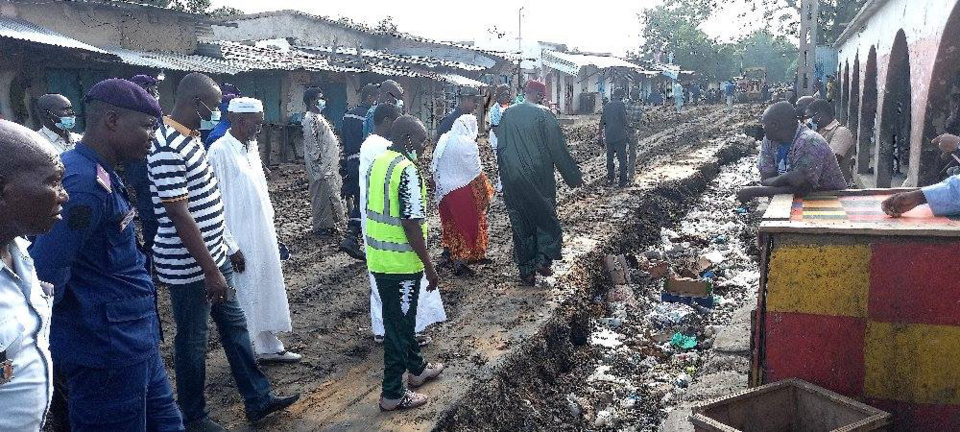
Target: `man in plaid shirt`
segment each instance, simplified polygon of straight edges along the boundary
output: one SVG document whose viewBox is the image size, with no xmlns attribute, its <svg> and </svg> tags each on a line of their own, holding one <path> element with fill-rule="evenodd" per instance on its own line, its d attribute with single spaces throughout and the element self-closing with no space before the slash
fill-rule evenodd
<svg viewBox="0 0 960 432">
<path fill-rule="evenodd" d="M 639 128 L 644 112 L 643 110 L 642 99 L 638 90 L 631 91 L 631 99 L 626 103 L 626 107 L 628 126 L 628 172 L 635 173 Z"/>
</svg>

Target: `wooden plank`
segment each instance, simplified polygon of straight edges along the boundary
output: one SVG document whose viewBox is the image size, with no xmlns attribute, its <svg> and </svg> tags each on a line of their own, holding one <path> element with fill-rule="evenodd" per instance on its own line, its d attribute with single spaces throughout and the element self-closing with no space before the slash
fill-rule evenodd
<svg viewBox="0 0 960 432">
<path fill-rule="evenodd" d="M 779 221 L 764 221 L 760 226 L 759 231 L 769 233 L 827 234 L 851 235 L 890 236 L 919 236 L 942 237 L 960 237 L 960 225 L 953 226 L 945 225 L 919 224 L 910 224 L 899 222 L 847 222 L 841 223 L 833 222 L 821 223 L 805 221 L 801 222 Z"/>
<path fill-rule="evenodd" d="M 790 220 L 791 212 L 794 198 L 792 194 L 781 194 L 773 197 L 763 217 L 764 221 Z"/>
<path fill-rule="evenodd" d="M 833 196 L 839 197 L 848 196 L 865 196 L 888 195 L 892 195 L 897 193 L 908 192 L 917 190 L 917 188 L 887 188 L 883 189 L 850 189 L 839 191 L 824 191 L 812 192 L 806 196 L 812 197 Z"/>
</svg>

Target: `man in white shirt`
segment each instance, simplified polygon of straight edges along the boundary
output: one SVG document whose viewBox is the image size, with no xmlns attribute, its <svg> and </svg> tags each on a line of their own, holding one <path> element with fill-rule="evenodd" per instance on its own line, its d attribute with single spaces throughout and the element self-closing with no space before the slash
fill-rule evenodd
<svg viewBox="0 0 960 432">
<path fill-rule="evenodd" d="M 45 94 L 38 99 L 37 105 L 43 127 L 38 132 L 52 144 L 60 154 L 73 149 L 83 136 L 70 132 L 76 126 L 76 114 L 69 99 L 59 94 Z"/>
<path fill-rule="evenodd" d="M 390 136 L 394 121 L 402 115 L 401 110 L 391 103 L 381 103 L 374 111 L 373 116 L 374 130 L 361 145 L 359 156 L 361 221 L 366 219 L 368 183 L 367 177 L 373 163 L 378 156 L 386 151 L 393 144 L 386 137 Z M 446 316 L 442 303 L 439 290 L 427 291 L 426 279 L 423 279 L 419 293 L 421 297 L 417 307 L 416 326 L 417 340 L 420 345 L 424 346 L 430 343 L 430 338 L 420 334 L 429 325 L 446 320 Z M 370 302 L 371 306 L 371 325 L 375 341 L 379 343 L 383 343 L 385 331 L 383 320 L 382 303 L 373 274 L 369 272 L 369 277 L 371 288 Z M 366 231 L 365 224 L 361 225 L 364 241 L 366 243 Z"/>
<path fill-rule="evenodd" d="M 267 183 L 256 140 L 264 119 L 262 102 L 253 98 L 242 97 L 231 100 L 227 108 L 231 126 L 224 135 L 213 143 L 208 151 L 209 160 L 221 190 L 227 228 L 232 234 L 239 248 L 244 251 L 247 265 L 238 269 L 233 278 L 238 300 L 246 318 L 248 329 L 256 356 L 262 362 L 292 363 L 302 360 L 300 355 L 286 350 L 275 334 L 292 331 L 291 320 L 274 223 L 274 209 L 270 201 Z"/>
<path fill-rule="evenodd" d="M 8 155 L 0 160 L 0 431 L 36 431 L 41 429 L 52 397 L 52 364 L 49 349 L 49 338 L 52 292 L 50 285 L 39 282 L 32 260 L 27 251 L 28 242 L 22 236 L 41 234 L 51 229 L 61 218 L 62 204 L 66 203 L 68 197 L 62 186 L 63 166 L 53 148 L 34 132 L 11 122 L 0 120 L 0 154 Z"/>
</svg>

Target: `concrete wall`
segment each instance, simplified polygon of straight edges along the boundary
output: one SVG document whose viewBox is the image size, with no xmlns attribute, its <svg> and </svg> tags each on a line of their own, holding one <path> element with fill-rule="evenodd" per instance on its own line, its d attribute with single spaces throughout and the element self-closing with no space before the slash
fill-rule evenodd
<svg viewBox="0 0 960 432">
<path fill-rule="evenodd" d="M 155 8 L 126 5 L 119 7 L 81 2 L 57 1 L 59 2 L 23 3 L 0 2 L 0 15 L 20 18 L 64 34 L 73 38 L 98 47 L 117 46 L 133 50 L 180 53 L 192 53 L 197 47 L 197 21 L 186 14 L 175 13 Z"/>
<path fill-rule="evenodd" d="M 303 44 L 313 46 L 329 46 L 354 47 L 358 43 L 367 49 L 376 48 L 379 43 L 379 37 L 307 16 L 293 13 L 285 14 L 266 15 L 243 18 L 230 21 L 238 27 L 221 26 L 217 25 L 213 26 L 214 38 L 218 40 L 238 41 L 272 39 L 293 38 Z"/>
<path fill-rule="evenodd" d="M 902 30 L 906 38 L 908 48 L 911 91 L 909 105 L 911 114 L 910 163 L 905 185 L 922 185 L 935 181 L 937 168 L 936 151 L 929 142 L 937 133 L 929 118 L 938 107 L 930 101 L 944 96 L 931 91 L 931 86 L 943 86 L 942 79 L 934 80 L 934 69 L 940 59 L 955 50 L 950 45 L 960 45 L 957 40 L 941 40 L 949 20 L 953 19 L 950 25 L 956 27 L 957 0 L 896 0 L 876 1 L 868 3 L 867 11 L 873 13 L 867 20 L 852 24 L 859 30 L 837 44 L 840 70 L 845 70 L 849 66 L 850 74 L 854 74 L 854 63 L 859 60 L 859 73 L 860 91 L 849 96 L 843 103 L 842 110 L 852 105 L 862 107 L 863 103 L 858 103 L 863 93 L 867 59 L 871 47 L 876 48 L 877 62 L 878 117 L 874 131 L 860 130 L 859 134 L 874 133 L 873 160 L 877 160 L 877 148 L 876 143 L 880 142 L 879 132 L 890 118 L 883 118 L 884 105 L 897 102 L 886 98 L 890 91 L 886 88 L 892 50 L 897 33 Z M 852 75 L 846 82 L 840 82 L 845 87 L 855 79 Z"/>
</svg>

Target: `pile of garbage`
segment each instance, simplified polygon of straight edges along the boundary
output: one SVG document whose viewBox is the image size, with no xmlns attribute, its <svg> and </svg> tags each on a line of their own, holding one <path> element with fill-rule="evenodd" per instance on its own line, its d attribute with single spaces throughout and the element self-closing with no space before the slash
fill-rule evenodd
<svg viewBox="0 0 960 432">
<path fill-rule="evenodd" d="M 669 408 L 677 403 L 710 352 L 714 337 L 720 328 L 729 321 L 734 310 L 753 297 L 759 282 L 758 263 L 748 252 L 755 249 L 757 216 L 749 209 L 741 208 L 735 198 L 736 189 L 758 176 L 755 157 L 748 157 L 723 169 L 695 206 L 676 227 L 662 229 L 660 245 L 632 253 L 606 257 L 605 265 L 614 287 L 596 301 L 606 302 L 609 315 L 598 320 L 590 340 L 598 360 L 594 370 L 576 392 L 567 395 L 568 408 L 586 424 L 600 430 L 655 430 Z"/>
</svg>

